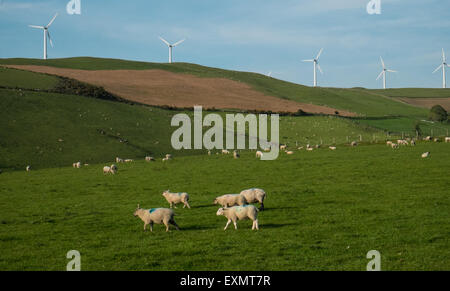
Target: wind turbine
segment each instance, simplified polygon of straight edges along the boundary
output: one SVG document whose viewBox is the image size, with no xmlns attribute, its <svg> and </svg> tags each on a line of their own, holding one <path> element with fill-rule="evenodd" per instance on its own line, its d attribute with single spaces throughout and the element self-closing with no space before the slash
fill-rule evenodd
<svg viewBox="0 0 450 291">
<path fill-rule="evenodd" d="M 48 24 L 47 26 L 41 26 L 29 25 L 29 27 L 40 29 L 42 29 L 44 33 L 44 60 L 48 59 L 47 58 L 47 36 L 49 40 L 52 47 L 53 47 L 53 43 L 50 36 L 48 29 L 52 24 L 58 15 L 58 13 L 56 13 L 54 17 L 52 19 Z"/>
<path fill-rule="evenodd" d="M 317 87 L 317 68 L 323 75 L 323 72 L 319 64 L 318 65 L 318 60 L 323 51 L 323 47 L 319 52 L 316 58 L 315 58 L 311 60 L 303 60 L 303 62 L 313 62 L 314 66 L 314 87 Z"/>
<path fill-rule="evenodd" d="M 389 72 L 395 73 L 398 71 L 391 70 L 386 68 L 385 64 L 381 56 L 380 57 L 381 62 L 383 69 L 381 73 L 380 73 L 376 80 L 379 80 L 382 75 L 383 77 L 383 89 L 386 89 L 386 73 Z"/>
<path fill-rule="evenodd" d="M 433 74 L 437 72 L 438 70 L 442 68 L 443 74 L 443 87 L 445 90 L 446 86 L 446 67 L 450 67 L 446 62 L 446 59 L 444 49 L 442 49 L 442 62 L 440 66 L 433 72 Z"/>
<path fill-rule="evenodd" d="M 186 40 L 184 39 L 183 39 L 173 44 L 171 44 L 167 41 L 161 37 L 159 37 L 160 39 L 161 40 L 168 46 L 169 50 L 169 63 L 172 63 L 172 51 L 173 47 L 174 47 L 180 44 Z"/>
</svg>

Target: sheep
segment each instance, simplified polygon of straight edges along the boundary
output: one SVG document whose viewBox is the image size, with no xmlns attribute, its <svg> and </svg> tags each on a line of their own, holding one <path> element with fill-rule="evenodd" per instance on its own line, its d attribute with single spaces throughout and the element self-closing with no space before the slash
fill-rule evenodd
<svg viewBox="0 0 450 291">
<path fill-rule="evenodd" d="M 220 216 L 225 216 L 228 220 L 224 229 L 225 231 L 232 221 L 237 231 L 237 220 L 251 219 L 253 222 L 252 226 L 252 230 L 259 230 L 258 215 L 258 210 L 255 206 L 251 205 L 246 205 L 242 206 L 237 206 L 229 208 L 220 208 L 215 215 Z"/>
<path fill-rule="evenodd" d="M 415 140 L 411 140 L 410 145 L 412 146 L 416 146 L 416 144 Z"/>
<path fill-rule="evenodd" d="M 156 160 L 152 157 L 148 156 L 146 156 L 145 159 L 145 161 L 149 162 L 154 161 Z"/>
<path fill-rule="evenodd" d="M 430 152 L 427 152 L 422 154 L 422 158 L 428 158 L 430 156 Z"/>
<path fill-rule="evenodd" d="M 234 160 L 235 159 L 239 159 L 240 157 L 240 153 L 239 152 L 235 150 L 233 153 Z"/>
<path fill-rule="evenodd" d="M 262 150 L 265 152 L 270 152 L 271 150 L 271 148 L 266 148 Z"/>
<path fill-rule="evenodd" d="M 227 150 L 223 149 L 221 152 L 223 153 L 221 154 L 226 154 L 227 155 L 231 153 Z"/>
<path fill-rule="evenodd" d="M 427 141 L 431 141 L 432 139 L 432 137 L 430 136 L 428 136 L 423 140 Z"/>
<path fill-rule="evenodd" d="M 115 174 L 116 174 L 118 170 L 117 166 L 113 164 L 114 165 L 109 166 L 105 166 L 103 169 L 103 173 L 106 174 L 110 173 L 114 175 Z"/>
<path fill-rule="evenodd" d="M 439 138 L 435 138 L 434 141 L 435 142 L 440 142 L 440 139 Z"/>
<path fill-rule="evenodd" d="M 298 147 L 298 150 L 303 150 L 305 148 L 303 147 Z"/>
<path fill-rule="evenodd" d="M 321 147 L 321 146 L 317 144 L 316 146 L 315 144 L 315 148 L 318 149 Z"/>
<path fill-rule="evenodd" d="M 280 150 L 286 150 L 287 149 L 287 145 L 280 145 Z"/>
<path fill-rule="evenodd" d="M 313 151 L 314 149 L 310 147 L 309 147 L 305 150 L 309 151 Z"/>
<path fill-rule="evenodd" d="M 446 143 L 450 143 L 450 137 L 445 137 L 445 141 Z"/>
<path fill-rule="evenodd" d="M 171 154 L 166 154 L 165 158 L 166 156 L 166 159 L 171 160 L 173 158 Z"/>
<path fill-rule="evenodd" d="M 261 211 L 264 210 L 264 201 L 266 197 L 266 192 L 262 189 L 256 188 L 252 188 L 250 189 L 244 190 L 240 192 L 240 195 L 244 196 L 246 202 L 249 203 L 260 203 L 260 209 Z"/>
<path fill-rule="evenodd" d="M 73 168 L 81 168 L 81 162 L 75 162 L 77 163 L 73 163 L 73 166 L 72 164 Z"/>
<path fill-rule="evenodd" d="M 116 157 L 116 163 L 123 163 L 124 161 L 124 160 L 118 157 Z"/>
<path fill-rule="evenodd" d="M 329 149 L 335 151 L 337 148 L 334 146 L 330 146 Z"/>
<path fill-rule="evenodd" d="M 26 168 L 26 171 L 29 172 L 31 171 L 31 167 L 29 164 Z"/>
<path fill-rule="evenodd" d="M 134 161 L 133 159 L 125 159 L 124 162 L 126 163 L 130 163 Z"/>
<path fill-rule="evenodd" d="M 392 143 L 391 146 L 394 150 L 395 149 L 399 148 L 399 145 L 395 143 Z"/>
<path fill-rule="evenodd" d="M 256 158 L 262 158 L 263 156 L 263 152 L 259 151 L 257 151 L 256 154 Z"/>
<path fill-rule="evenodd" d="M 391 141 L 387 141 L 386 144 L 388 146 L 392 146 L 393 142 Z"/>
<path fill-rule="evenodd" d="M 295 153 L 292 151 L 286 151 L 286 154 L 288 155 L 292 155 Z"/>
<path fill-rule="evenodd" d="M 150 225 L 150 231 L 153 232 L 153 223 L 160 224 L 164 224 L 166 227 L 166 232 L 170 231 L 169 230 L 169 224 L 173 225 L 178 230 L 180 230 L 179 226 L 176 223 L 174 219 L 175 214 L 172 209 L 163 208 L 141 209 L 138 203 L 137 208 L 134 213 L 134 217 L 139 217 L 144 223 L 144 232 L 146 230 L 147 225 Z"/>
<path fill-rule="evenodd" d="M 408 145 L 408 141 L 404 140 L 397 140 L 398 145 Z"/>
<path fill-rule="evenodd" d="M 217 204 L 219 204 L 224 207 L 229 207 L 237 205 L 241 206 L 247 204 L 247 202 L 244 196 L 239 194 L 226 194 L 215 198 L 214 202 L 212 203 Z"/>
<path fill-rule="evenodd" d="M 358 145 L 356 141 L 354 141 L 350 144 L 352 147 L 356 147 Z"/>
<path fill-rule="evenodd" d="M 168 190 L 163 192 L 162 196 L 164 196 L 167 201 L 170 205 L 170 208 L 175 207 L 176 209 L 176 204 L 182 203 L 184 204 L 183 208 L 188 207 L 189 209 L 191 208 L 189 204 L 189 197 L 188 193 L 183 192 L 175 193 L 171 193 L 170 190 Z"/>
</svg>

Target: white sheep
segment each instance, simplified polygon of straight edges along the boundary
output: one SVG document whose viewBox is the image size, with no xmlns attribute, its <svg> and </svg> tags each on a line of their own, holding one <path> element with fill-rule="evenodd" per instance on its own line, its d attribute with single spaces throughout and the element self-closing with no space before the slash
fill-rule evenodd
<svg viewBox="0 0 450 291">
<path fill-rule="evenodd" d="M 156 160 L 152 157 L 148 156 L 146 158 L 145 156 L 145 161 L 149 162 L 154 161 Z"/>
<path fill-rule="evenodd" d="M 394 149 L 400 148 L 399 147 L 399 145 L 395 143 L 391 143 L 391 147 Z"/>
<path fill-rule="evenodd" d="M 226 194 L 215 198 L 214 202 L 212 203 L 217 204 L 219 204 L 224 207 L 229 207 L 237 205 L 241 206 L 247 204 L 247 202 L 244 196 L 239 194 Z"/>
<path fill-rule="evenodd" d="M 423 140 L 427 141 L 431 141 L 432 139 L 432 137 L 430 136 L 428 136 Z"/>
<path fill-rule="evenodd" d="M 351 144 L 352 147 L 356 147 L 358 145 L 356 141 L 353 141 Z"/>
<path fill-rule="evenodd" d="M 81 162 L 75 162 L 77 163 L 73 163 L 73 168 L 81 168 Z"/>
<path fill-rule="evenodd" d="M 237 231 L 237 220 L 251 219 L 253 222 L 252 226 L 252 230 L 256 229 L 257 230 L 259 229 L 258 216 L 258 210 L 255 206 L 251 205 L 246 205 L 242 206 L 237 206 L 229 208 L 220 208 L 215 215 L 220 216 L 225 216 L 228 220 L 224 229 L 225 231 L 232 221 Z"/>
<path fill-rule="evenodd" d="M 233 153 L 234 160 L 235 159 L 239 159 L 240 157 L 240 153 L 239 152 L 235 150 Z"/>
<path fill-rule="evenodd" d="M 280 150 L 286 150 L 287 149 L 287 145 L 283 144 L 284 145 L 280 145 Z"/>
<path fill-rule="evenodd" d="M 434 141 L 435 142 L 440 142 L 440 139 L 439 138 L 435 138 Z"/>
<path fill-rule="evenodd" d="M 256 158 L 262 158 L 263 156 L 263 152 L 259 151 L 257 151 L 256 154 Z"/>
<path fill-rule="evenodd" d="M 264 210 L 264 201 L 266 197 L 266 192 L 262 189 L 256 188 L 252 188 L 250 189 L 244 190 L 240 192 L 240 195 L 244 196 L 246 203 L 260 203 L 260 210 Z"/>
<path fill-rule="evenodd" d="M 292 155 L 295 153 L 292 151 L 286 151 L 286 154 L 288 155 Z"/>
<path fill-rule="evenodd" d="M 116 174 L 118 170 L 117 166 L 113 164 L 114 165 L 108 166 L 103 167 L 103 173 L 106 174 L 110 173 L 114 175 L 115 174 Z"/>
<path fill-rule="evenodd" d="M 188 193 L 183 192 L 175 193 L 171 193 L 170 190 L 168 190 L 163 192 L 162 196 L 164 196 L 167 201 L 170 205 L 170 208 L 175 207 L 176 209 L 176 204 L 182 203 L 184 204 L 183 208 L 188 207 L 189 209 L 191 208 L 189 204 L 189 197 Z"/>
<path fill-rule="evenodd" d="M 422 158 L 428 158 L 430 156 L 430 152 L 427 152 L 422 154 Z"/>
<path fill-rule="evenodd" d="M 314 149 L 310 147 L 309 147 L 305 150 L 309 151 L 313 151 Z"/>
<path fill-rule="evenodd" d="M 412 146 L 416 146 L 416 144 L 415 140 L 411 140 L 410 145 Z"/>
<path fill-rule="evenodd" d="M 125 159 L 124 162 L 126 163 L 130 163 L 134 161 L 133 159 Z"/>
<path fill-rule="evenodd" d="M 134 217 L 139 217 L 144 223 L 144 231 L 146 231 L 147 225 L 150 225 L 150 231 L 153 232 L 153 223 L 160 224 L 164 224 L 166 227 L 166 232 L 170 231 L 169 230 L 169 224 L 173 225 L 178 230 L 180 230 L 174 219 L 175 214 L 172 209 L 162 208 L 143 209 L 138 206 L 134 213 Z"/>
<path fill-rule="evenodd" d="M 26 168 L 26 171 L 29 172 L 31 171 L 31 167 L 29 164 Z"/>
<path fill-rule="evenodd" d="M 226 154 L 227 155 L 231 153 L 227 150 L 223 149 L 221 152 L 223 153 L 221 154 Z"/>
<path fill-rule="evenodd" d="M 166 156 L 166 159 L 171 160 L 173 158 L 171 154 L 166 154 L 165 158 Z"/>
<path fill-rule="evenodd" d="M 392 146 L 393 142 L 391 141 L 387 141 L 386 144 L 388 146 Z"/>
<path fill-rule="evenodd" d="M 337 148 L 334 146 L 330 146 L 329 149 L 335 151 Z"/>
<path fill-rule="evenodd" d="M 450 143 L 450 137 L 446 137 L 445 140 L 446 143 Z"/>
<path fill-rule="evenodd" d="M 118 157 L 116 157 L 116 163 L 123 163 L 124 161 L 124 160 Z"/>
</svg>

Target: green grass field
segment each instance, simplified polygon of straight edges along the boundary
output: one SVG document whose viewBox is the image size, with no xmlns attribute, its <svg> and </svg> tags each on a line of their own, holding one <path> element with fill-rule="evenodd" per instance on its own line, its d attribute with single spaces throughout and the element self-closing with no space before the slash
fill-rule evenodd
<svg viewBox="0 0 450 291">
<path fill-rule="evenodd" d="M 365 257 L 368 250 L 378 250 L 382 255 L 382 270 L 448 270 L 450 266 L 450 225 L 448 219 L 450 208 L 449 188 L 450 182 L 445 173 L 449 173 L 450 146 L 443 143 L 421 143 L 417 146 L 393 150 L 383 145 L 360 146 L 356 148 L 340 147 L 334 152 L 324 149 L 312 152 L 301 151 L 292 156 L 282 155 L 278 160 L 267 162 L 256 160 L 253 153 L 244 153 L 240 160 L 234 160 L 229 156 L 199 156 L 179 157 L 168 163 L 151 163 L 139 162 L 120 166 L 118 176 L 104 176 L 101 171 L 103 164 L 93 165 L 80 169 L 66 168 L 46 169 L 37 171 L 4 173 L 0 175 L 0 249 L 0 270 L 64 270 L 68 261 L 64 255 L 71 249 L 81 251 L 81 270 L 364 270 L 368 261 Z M 239 221 L 237 232 L 232 228 L 222 231 L 227 219 L 214 215 L 218 207 L 211 204 L 217 195 L 236 192 L 250 187 L 261 187 L 267 191 L 266 211 L 259 213 L 260 231 L 251 231 L 251 221 Z M 176 221 L 183 230 L 166 233 L 163 226 L 156 225 L 153 233 L 143 231 L 143 223 L 132 215 L 138 203 L 147 208 L 168 206 L 161 194 L 166 188 L 175 191 L 186 191 L 190 194 L 192 209 L 176 209 Z M 431 159 L 421 159 L 420 154 L 431 150 Z"/>
</svg>

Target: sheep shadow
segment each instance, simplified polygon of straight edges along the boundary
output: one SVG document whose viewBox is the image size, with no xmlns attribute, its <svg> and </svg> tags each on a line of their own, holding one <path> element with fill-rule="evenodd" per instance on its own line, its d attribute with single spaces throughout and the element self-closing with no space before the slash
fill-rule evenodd
<svg viewBox="0 0 450 291">
<path fill-rule="evenodd" d="M 298 224 L 293 223 L 286 223 L 274 224 L 276 223 L 262 224 L 261 222 L 260 227 L 261 228 L 267 228 L 269 229 L 280 228 L 288 226 L 294 226 Z"/>
<path fill-rule="evenodd" d="M 210 226 L 202 226 L 194 225 L 182 227 L 184 226 L 180 225 L 180 230 L 183 231 L 194 231 L 205 230 L 209 230 L 217 228 L 218 227 Z"/>
<path fill-rule="evenodd" d="M 298 207 L 277 207 L 271 208 L 265 207 L 264 210 L 260 210 L 260 212 L 264 213 L 265 212 L 277 210 L 281 210 L 294 209 L 298 209 Z"/>
</svg>

